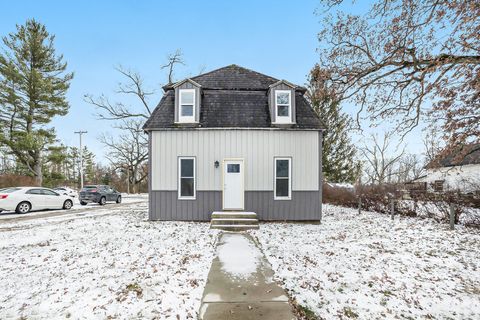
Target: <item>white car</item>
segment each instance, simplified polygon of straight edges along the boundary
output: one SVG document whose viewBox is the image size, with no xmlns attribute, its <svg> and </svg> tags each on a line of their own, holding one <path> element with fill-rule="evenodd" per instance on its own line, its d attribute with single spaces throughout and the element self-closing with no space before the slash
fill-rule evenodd
<svg viewBox="0 0 480 320">
<path fill-rule="evenodd" d="M 56 192 L 62 194 L 67 195 L 73 198 L 78 197 L 78 193 L 74 189 L 67 187 L 58 187 L 53 189 Z"/>
<path fill-rule="evenodd" d="M 73 201 L 69 196 L 60 194 L 48 188 L 36 187 L 13 187 L 11 188 L 0 189 L 0 211 L 14 211 L 19 214 L 25 214 L 32 210 L 55 209 L 71 209 L 73 205 Z"/>
</svg>

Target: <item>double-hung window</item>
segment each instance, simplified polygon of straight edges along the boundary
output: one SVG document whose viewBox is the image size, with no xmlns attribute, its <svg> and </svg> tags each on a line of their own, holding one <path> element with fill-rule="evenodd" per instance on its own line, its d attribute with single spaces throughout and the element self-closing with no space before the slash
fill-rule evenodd
<svg viewBox="0 0 480 320">
<path fill-rule="evenodd" d="M 291 200 L 291 158 L 274 158 L 274 165 L 274 199 L 276 200 Z"/>
<path fill-rule="evenodd" d="M 276 123 L 292 123 L 291 96 L 291 90 L 275 90 L 275 107 Z"/>
<path fill-rule="evenodd" d="M 178 189 L 178 195 L 179 199 L 192 200 L 196 198 L 196 185 L 195 176 L 196 172 L 195 167 L 195 157 L 179 157 L 179 161 L 178 168 L 179 166 Z"/>
<path fill-rule="evenodd" d="M 191 123 L 195 122 L 195 89 L 179 89 L 179 122 Z"/>
</svg>

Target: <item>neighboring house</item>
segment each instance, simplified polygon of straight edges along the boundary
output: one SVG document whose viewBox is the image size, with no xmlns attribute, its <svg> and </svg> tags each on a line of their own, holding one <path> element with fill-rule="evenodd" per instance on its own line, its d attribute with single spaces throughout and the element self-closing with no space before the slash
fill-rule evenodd
<svg viewBox="0 0 480 320">
<path fill-rule="evenodd" d="M 426 182 L 429 190 L 438 191 L 458 190 L 462 192 L 472 192 L 480 190 L 480 143 L 468 145 L 464 151 L 450 154 L 435 162 L 428 164 L 426 170 L 426 175 L 414 181 L 416 182 Z M 462 159 L 456 159 L 459 154 L 466 154 L 460 158 Z"/>
<path fill-rule="evenodd" d="M 322 143 L 322 131 L 324 127 L 304 96 L 306 89 L 236 65 L 231 65 L 165 86 L 165 94 L 144 127 L 149 136 L 149 196 L 149 219 L 154 220 L 210 220 L 212 211 L 241 211 L 256 212 L 260 220 L 321 220 Z"/>
</svg>

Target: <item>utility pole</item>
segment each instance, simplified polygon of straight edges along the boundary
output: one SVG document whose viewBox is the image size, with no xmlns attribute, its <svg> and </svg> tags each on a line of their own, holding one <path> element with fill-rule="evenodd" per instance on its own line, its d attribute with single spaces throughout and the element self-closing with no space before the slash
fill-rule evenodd
<svg viewBox="0 0 480 320">
<path fill-rule="evenodd" d="M 80 144 L 79 154 L 80 162 L 80 190 L 83 189 L 83 158 L 82 139 L 82 135 L 87 133 L 87 131 L 76 131 L 75 134 L 79 134 Z"/>
</svg>

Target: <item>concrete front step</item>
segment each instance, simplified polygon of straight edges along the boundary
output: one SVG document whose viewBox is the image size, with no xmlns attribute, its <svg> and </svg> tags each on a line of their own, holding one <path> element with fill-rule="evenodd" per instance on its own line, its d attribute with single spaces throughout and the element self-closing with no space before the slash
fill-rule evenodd
<svg viewBox="0 0 480 320">
<path fill-rule="evenodd" d="M 219 218 L 236 218 L 251 219 L 251 218 L 255 219 L 257 218 L 257 214 L 253 212 L 230 211 L 224 212 L 220 212 L 216 211 L 218 212 L 213 212 L 211 216 L 212 219 Z"/>
<path fill-rule="evenodd" d="M 258 220 L 253 218 L 213 218 L 211 221 L 211 225 L 226 225 L 230 224 L 237 225 L 258 225 Z"/>
<path fill-rule="evenodd" d="M 227 231 L 242 231 L 252 229 L 259 229 L 259 225 L 247 225 L 231 224 L 229 225 L 211 225 L 210 228 L 213 229 L 219 229 Z"/>
<path fill-rule="evenodd" d="M 231 212 L 212 212 L 211 227 L 213 229 L 220 229 L 230 231 L 241 231 L 251 229 L 258 229 L 258 221 L 256 213 L 252 212 L 231 211 Z"/>
</svg>

